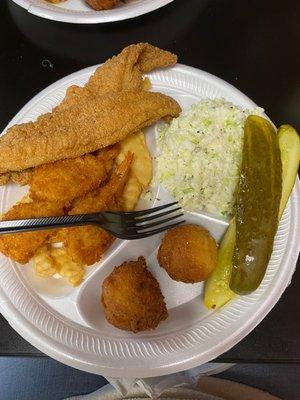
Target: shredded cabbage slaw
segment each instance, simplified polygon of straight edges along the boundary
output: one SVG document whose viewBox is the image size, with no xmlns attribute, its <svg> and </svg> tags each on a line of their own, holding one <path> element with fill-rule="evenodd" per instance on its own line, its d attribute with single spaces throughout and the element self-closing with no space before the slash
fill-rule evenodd
<svg viewBox="0 0 300 400">
<path fill-rule="evenodd" d="M 204 211 L 214 215 L 227 217 L 234 213 L 235 196 L 239 179 L 242 157 L 244 126 L 245 119 L 251 114 L 261 115 L 264 109 L 244 110 L 223 99 L 205 99 L 191 106 L 189 110 L 185 111 L 168 125 L 161 127 L 158 132 L 157 149 L 158 153 L 156 169 L 155 184 L 161 184 L 187 211 Z"/>
</svg>

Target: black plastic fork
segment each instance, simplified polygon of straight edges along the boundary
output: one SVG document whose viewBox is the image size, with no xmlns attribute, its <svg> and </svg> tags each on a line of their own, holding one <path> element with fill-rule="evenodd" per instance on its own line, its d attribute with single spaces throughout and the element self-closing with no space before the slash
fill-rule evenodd
<svg viewBox="0 0 300 400">
<path fill-rule="evenodd" d="M 181 208 L 176 201 L 168 204 L 145 210 L 130 212 L 102 212 L 98 213 L 58 216 L 4 221 L 0 221 L 0 234 L 17 233 L 39 230 L 68 227 L 87 225 L 96 225 L 109 232 L 116 237 L 127 240 L 131 240 L 145 238 L 162 232 L 185 222 L 181 217 L 184 215 Z"/>
</svg>

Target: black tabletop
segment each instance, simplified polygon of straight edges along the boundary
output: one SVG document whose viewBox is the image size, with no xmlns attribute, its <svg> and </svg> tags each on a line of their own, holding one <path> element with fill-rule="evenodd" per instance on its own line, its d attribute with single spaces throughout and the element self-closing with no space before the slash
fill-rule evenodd
<svg viewBox="0 0 300 400">
<path fill-rule="evenodd" d="M 129 44 L 146 41 L 174 52 L 179 56 L 179 62 L 205 70 L 231 83 L 264 108 L 275 124 L 289 123 L 300 129 L 300 31 L 299 27 L 300 13 L 300 2 L 296 0 L 248 0 L 178 0 L 159 10 L 138 18 L 122 22 L 98 25 L 75 25 L 50 21 L 33 16 L 9 0 L 1 0 L 0 5 L 1 22 L 0 32 L 0 131 L 20 108 L 38 92 L 57 80 L 82 68 L 102 62 Z M 300 271 L 294 274 L 293 281 L 275 307 L 257 328 L 237 345 L 217 360 L 228 362 L 300 362 L 300 342 L 299 307 Z M 25 355 L 38 356 L 42 354 L 19 336 L 4 319 L 0 317 L 0 355 Z"/>
</svg>

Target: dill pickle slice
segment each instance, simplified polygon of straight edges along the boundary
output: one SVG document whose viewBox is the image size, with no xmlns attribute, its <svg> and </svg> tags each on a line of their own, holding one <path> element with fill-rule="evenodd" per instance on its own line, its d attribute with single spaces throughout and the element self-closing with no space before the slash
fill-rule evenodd
<svg viewBox="0 0 300 400">
<path fill-rule="evenodd" d="M 251 115 L 246 119 L 244 137 L 243 158 L 237 198 L 236 223 L 236 240 L 233 258 L 233 265 L 230 283 L 231 290 L 238 294 L 247 294 L 257 289 L 263 278 L 272 252 L 274 237 L 277 231 L 279 207 L 281 198 L 282 174 L 281 158 L 277 133 L 271 124 L 262 117 Z"/>
<path fill-rule="evenodd" d="M 288 125 L 282 125 L 278 131 L 278 137 L 280 150 L 281 154 L 282 168 L 282 193 L 280 206 L 279 213 L 279 221 L 283 213 L 296 180 L 300 159 L 300 140 L 297 132 L 292 126 Z"/>
<path fill-rule="evenodd" d="M 235 234 L 236 230 L 235 219 L 232 219 L 222 239 L 218 252 L 218 258 L 216 266 L 205 284 L 204 299 L 204 303 L 207 308 L 213 309 L 217 309 L 221 307 L 234 297 L 235 293 L 229 288 L 229 284 L 232 267 L 232 260 L 235 243 Z"/>
</svg>

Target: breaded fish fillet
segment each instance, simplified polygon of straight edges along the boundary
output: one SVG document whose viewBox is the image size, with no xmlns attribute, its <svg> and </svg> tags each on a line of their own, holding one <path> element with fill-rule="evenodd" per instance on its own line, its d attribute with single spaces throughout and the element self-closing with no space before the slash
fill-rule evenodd
<svg viewBox="0 0 300 400">
<path fill-rule="evenodd" d="M 104 150 L 102 157 L 89 154 L 73 159 L 60 160 L 53 163 L 45 164 L 35 168 L 35 171 L 32 175 L 30 182 L 30 197 L 35 200 L 43 201 L 67 203 L 78 197 L 82 197 L 87 193 L 98 188 L 107 178 L 109 172 L 108 168 L 109 156 Z"/>
<path fill-rule="evenodd" d="M 87 101 L 93 97 L 114 92 L 127 91 L 139 91 L 143 89 L 143 78 L 142 74 L 149 72 L 157 68 L 167 68 L 177 63 L 177 56 L 167 51 L 158 48 L 147 43 L 138 43 L 140 44 L 131 45 L 123 49 L 121 53 L 113 57 L 97 68 L 94 74 L 90 78 L 84 87 L 80 87 L 75 85 L 69 87 L 65 97 L 61 104 L 54 109 L 55 113 L 71 106 L 77 105 L 81 102 Z"/>
<path fill-rule="evenodd" d="M 181 110 L 177 102 L 168 96 L 162 94 L 143 91 L 137 92 L 129 92 L 125 91 L 101 96 L 75 107 L 70 107 L 63 111 L 51 114 L 36 121 L 13 126 L 0 139 L 0 173 L 12 171 L 18 171 L 66 158 L 74 158 L 97 150 L 113 144 L 122 140 L 130 134 L 138 131 L 152 124 L 161 118 L 169 116 L 176 117 Z"/>
<path fill-rule="evenodd" d="M 0 174 L 0 186 L 6 184 L 10 181 L 17 184 L 22 186 L 28 184 L 32 175 L 33 171 L 34 173 L 34 168 L 28 168 L 28 169 L 20 171 L 4 173 L 5 174 Z"/>
<path fill-rule="evenodd" d="M 149 72 L 154 69 L 172 66 L 177 62 L 177 56 L 167 51 L 158 48 L 147 43 L 138 43 L 140 44 L 131 45 L 123 49 L 121 53 L 106 61 L 102 66 L 98 67 L 85 86 L 81 87 L 74 85 L 68 88 L 66 95 L 62 103 L 55 108 L 52 112 L 59 112 L 73 106 L 77 106 L 98 96 L 113 92 L 142 90 L 144 85 L 142 74 Z M 0 167 L 0 185 L 4 185 L 11 180 L 16 183 L 23 185 L 28 183 L 33 170 L 23 170 L 27 167 L 22 167 L 15 170 L 12 167 L 12 171 L 20 171 L 14 172 L 1 173 Z M 38 120 L 49 119 L 50 113 L 41 116 Z M 1 151 L 1 138 L 0 141 L 0 155 L 5 149 Z"/>
<path fill-rule="evenodd" d="M 30 181 L 30 198 L 39 201 L 60 202 L 66 205 L 73 200 L 97 189 L 110 175 L 113 166 L 113 162 L 118 155 L 120 148 L 118 144 L 113 146 L 105 148 L 93 154 L 87 154 L 81 157 L 70 159 L 60 160 L 56 162 L 42 165 L 34 169 Z"/>
<path fill-rule="evenodd" d="M 82 264 L 87 266 L 92 265 L 96 262 L 100 260 L 103 255 L 114 241 L 114 237 L 103 229 L 91 225 L 89 226 L 69 228 L 64 237 L 64 245 L 67 250 L 67 254 L 71 257 L 74 262 L 78 264 Z"/>
<path fill-rule="evenodd" d="M 120 165 L 116 168 L 107 184 L 101 187 L 97 190 L 89 193 L 82 198 L 76 200 L 72 209 L 69 213 L 71 215 L 86 213 L 94 213 L 102 211 L 111 209 L 112 204 L 118 204 L 118 200 L 122 193 L 125 185 L 127 181 L 129 175 L 130 169 L 133 159 L 133 154 L 128 153 L 125 158 Z"/>
<path fill-rule="evenodd" d="M 33 256 L 38 248 L 43 245 L 48 238 L 56 231 L 54 230 L 46 230 L 41 231 L 11 234 L 0 235 L 0 251 L 6 256 L 22 264 L 27 263 Z M 11 208 L 11 209 L 2 216 L 2 220 L 10 220 L 39 217 L 44 217 L 64 214 L 62 205 L 58 203 L 38 202 L 32 202 L 30 203 L 20 203 Z"/>
<path fill-rule="evenodd" d="M 95 226 L 86 226 L 82 227 L 67 228 L 63 230 L 63 241 L 68 253 L 75 263 L 87 265 L 91 265 L 98 261 L 109 247 L 113 241 L 114 237 L 102 229 Z M 128 177 L 133 157 L 133 154 L 128 154 L 124 160 L 113 173 L 107 184 L 96 191 L 87 195 L 83 199 L 78 199 L 76 204 L 69 214 L 75 214 L 99 212 L 106 210 L 117 210 L 119 207 L 118 200 L 123 190 Z"/>
<path fill-rule="evenodd" d="M 27 169 L 22 171 L 14 172 L 11 173 L 10 176 L 11 181 L 21 186 L 23 186 L 29 184 L 31 178 L 35 170 L 34 168 L 29 168 Z M 0 176 L 1 179 L 1 176 L 5 176 L 5 174 L 1 175 Z"/>
</svg>

